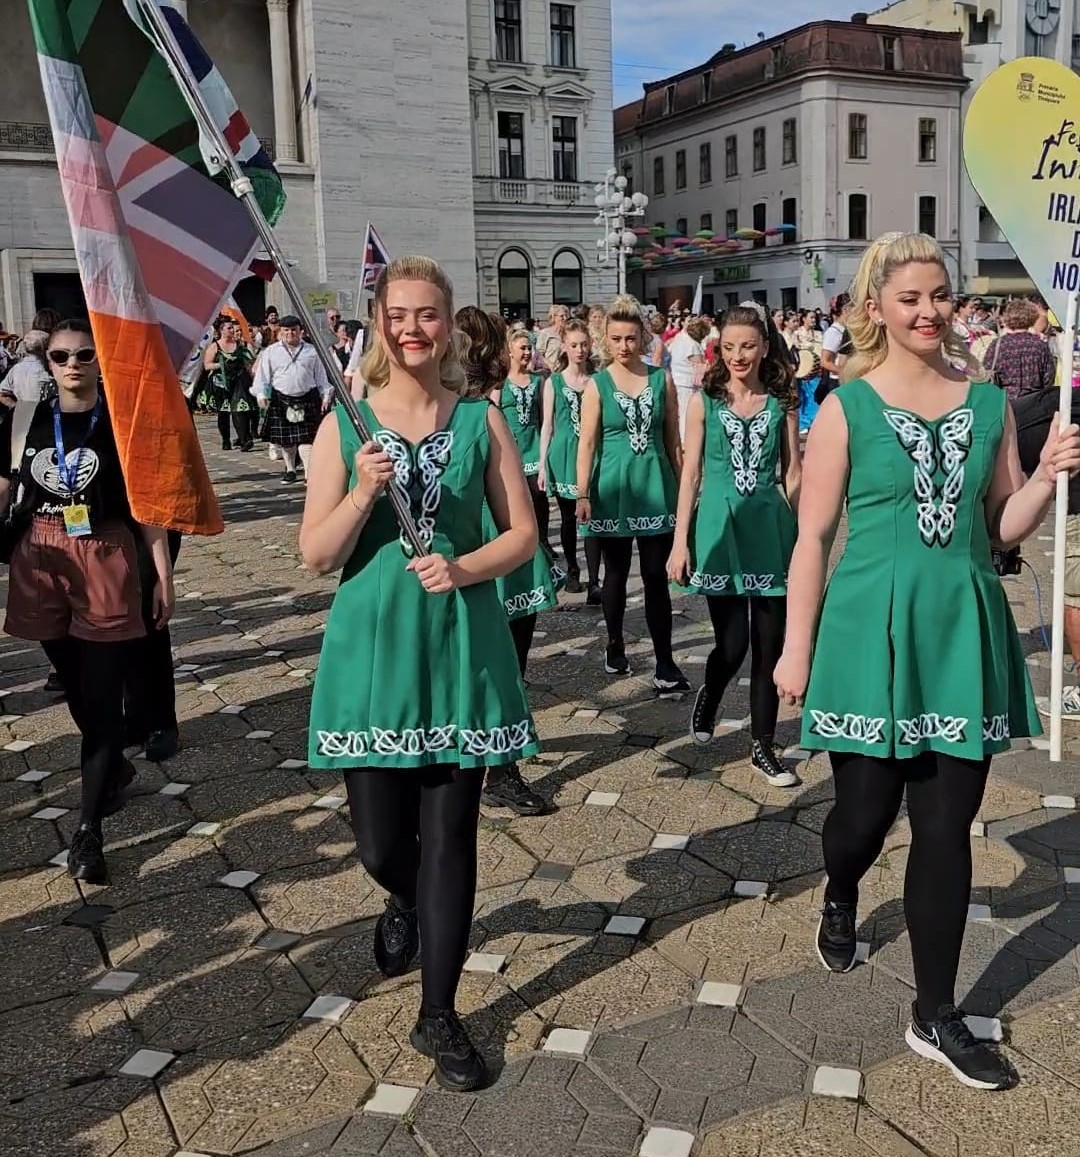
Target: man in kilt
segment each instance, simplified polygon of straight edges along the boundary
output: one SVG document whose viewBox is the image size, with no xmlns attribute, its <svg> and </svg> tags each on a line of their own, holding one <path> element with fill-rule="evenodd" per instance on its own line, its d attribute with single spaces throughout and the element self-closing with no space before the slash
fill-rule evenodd
<svg viewBox="0 0 1080 1157">
<path fill-rule="evenodd" d="M 303 340 L 300 320 L 291 314 L 281 318 L 277 341 L 263 350 L 258 360 L 252 391 L 263 413 L 259 437 L 280 449 L 286 467 L 282 482 L 287 484 L 296 483 L 297 451 L 306 476 L 312 447 L 321 418 L 331 406 L 333 389 L 314 347 Z"/>
</svg>

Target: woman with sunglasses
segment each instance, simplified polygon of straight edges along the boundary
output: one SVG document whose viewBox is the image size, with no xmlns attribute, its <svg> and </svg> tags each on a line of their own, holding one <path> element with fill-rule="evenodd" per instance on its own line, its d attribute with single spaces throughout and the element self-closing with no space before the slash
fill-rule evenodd
<svg viewBox="0 0 1080 1157">
<path fill-rule="evenodd" d="M 154 619 L 158 628 L 168 623 L 174 604 L 173 578 L 165 531 L 133 523 L 90 328 L 84 321 L 66 321 L 51 331 L 47 352 L 48 366 L 58 386 L 58 398 L 39 404 L 30 425 L 14 482 L 9 484 L 10 464 L 0 460 L 0 514 L 14 501 L 12 524 L 19 534 L 11 555 L 5 630 L 9 635 L 41 643 L 63 684 L 71 714 L 81 734 L 82 793 L 79 823 L 69 849 L 68 868 L 74 878 L 99 885 L 107 882 L 102 829 L 102 818 L 113 810 L 133 772 L 124 759 L 123 689 L 132 640 L 144 637 L 135 532 L 143 536 L 155 571 Z M 7 441 L 0 438 L 0 454 L 9 454 Z"/>
</svg>

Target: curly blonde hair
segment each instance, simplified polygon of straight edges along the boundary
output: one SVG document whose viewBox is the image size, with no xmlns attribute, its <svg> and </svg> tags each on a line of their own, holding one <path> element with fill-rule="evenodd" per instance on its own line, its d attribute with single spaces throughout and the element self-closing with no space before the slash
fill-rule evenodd
<svg viewBox="0 0 1080 1157">
<path fill-rule="evenodd" d="M 865 251 L 851 287 L 851 300 L 845 323 L 854 350 L 839 373 L 843 383 L 864 377 L 884 362 L 888 352 L 888 339 L 884 326 L 876 323 L 867 310 L 869 301 L 879 302 L 883 287 L 900 268 L 913 263 L 937 264 L 948 277 L 943 251 L 937 242 L 926 234 L 893 232 L 878 237 Z M 948 360 L 966 373 L 971 380 L 983 380 L 987 376 L 980 362 L 971 354 L 962 338 L 948 326 L 943 343 L 944 352 Z"/>
<path fill-rule="evenodd" d="M 388 289 L 390 284 L 397 281 L 421 281 L 435 286 L 442 294 L 451 328 L 451 337 L 440 364 L 440 381 L 445 388 L 461 393 L 467 384 L 461 357 L 463 338 L 454 327 L 453 287 L 451 280 L 439 264 L 427 256 L 404 256 L 391 261 L 379 276 L 375 288 L 374 316 L 376 321 L 372 345 L 361 360 L 360 374 L 369 389 L 382 389 L 390 378 L 390 363 L 381 335 Z"/>
</svg>

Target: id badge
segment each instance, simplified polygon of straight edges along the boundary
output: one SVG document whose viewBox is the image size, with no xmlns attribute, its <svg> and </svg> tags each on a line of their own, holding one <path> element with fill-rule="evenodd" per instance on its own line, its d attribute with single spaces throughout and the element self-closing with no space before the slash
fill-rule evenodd
<svg viewBox="0 0 1080 1157">
<path fill-rule="evenodd" d="M 88 506 L 84 504 L 75 504 L 64 507 L 63 516 L 67 534 L 72 537 L 87 536 L 91 534 L 91 529 Z"/>
</svg>

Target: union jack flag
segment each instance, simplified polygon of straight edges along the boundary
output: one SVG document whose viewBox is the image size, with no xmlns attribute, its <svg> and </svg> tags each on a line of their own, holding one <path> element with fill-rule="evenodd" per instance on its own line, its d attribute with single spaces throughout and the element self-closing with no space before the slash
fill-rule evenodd
<svg viewBox="0 0 1080 1157">
<path fill-rule="evenodd" d="M 391 260 L 387 249 L 372 224 L 368 222 L 365 235 L 363 261 L 361 272 L 360 285 L 361 293 L 374 290 L 378 277 L 389 264 Z"/>
</svg>

